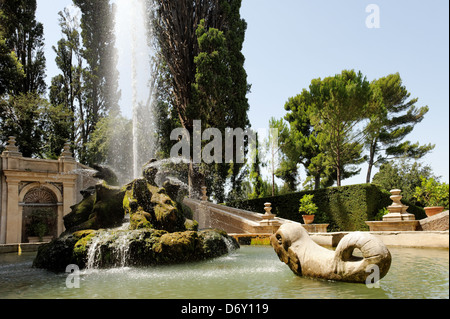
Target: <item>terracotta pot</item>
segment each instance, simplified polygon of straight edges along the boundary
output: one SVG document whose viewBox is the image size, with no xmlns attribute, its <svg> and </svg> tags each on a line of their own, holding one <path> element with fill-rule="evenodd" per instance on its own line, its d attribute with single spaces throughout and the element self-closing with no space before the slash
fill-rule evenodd
<svg viewBox="0 0 450 319">
<path fill-rule="evenodd" d="M 429 217 L 436 215 L 444 211 L 444 207 L 436 206 L 432 207 L 424 207 L 426 215 Z"/>
<path fill-rule="evenodd" d="M 312 224 L 314 220 L 315 215 L 302 215 L 303 219 L 305 224 Z"/>
</svg>

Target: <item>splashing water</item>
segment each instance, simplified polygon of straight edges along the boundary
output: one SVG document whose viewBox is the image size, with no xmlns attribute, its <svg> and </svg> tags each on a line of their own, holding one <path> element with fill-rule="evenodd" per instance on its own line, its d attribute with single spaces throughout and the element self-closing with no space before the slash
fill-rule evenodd
<svg viewBox="0 0 450 319">
<path fill-rule="evenodd" d="M 228 253 L 232 253 L 232 252 L 236 251 L 236 248 L 232 241 L 232 239 L 228 237 L 222 237 L 227 247 Z"/>
<path fill-rule="evenodd" d="M 179 157 L 175 157 L 171 158 L 168 158 L 156 161 L 145 165 L 143 170 L 150 168 L 157 168 L 157 173 L 155 179 L 156 184 L 161 188 L 166 180 L 173 184 L 178 185 L 183 189 L 188 190 L 187 180 L 185 181 L 181 180 L 187 178 L 187 176 L 183 176 L 182 170 L 178 171 L 175 167 L 182 164 L 189 164 L 189 161 L 183 158 Z"/>
<path fill-rule="evenodd" d="M 132 134 L 132 149 L 130 153 L 131 157 L 126 166 L 132 166 L 131 171 L 122 172 L 125 167 L 113 167 L 120 177 L 122 184 L 141 176 L 141 168 L 147 160 L 156 154 L 156 145 L 154 136 L 153 93 L 155 83 L 152 74 L 152 67 L 151 63 L 153 53 L 151 49 L 152 34 L 147 16 L 147 7 L 146 0 L 115 0 L 116 11 L 115 22 L 115 31 L 118 60 L 118 69 L 120 73 L 120 88 L 123 96 L 120 102 L 122 115 L 132 120 L 132 131 L 124 134 Z M 115 151 L 110 157 L 123 157 L 126 151 L 120 152 Z M 130 145 L 124 145 L 125 149 Z M 119 160 L 110 162 L 120 162 Z"/>
</svg>

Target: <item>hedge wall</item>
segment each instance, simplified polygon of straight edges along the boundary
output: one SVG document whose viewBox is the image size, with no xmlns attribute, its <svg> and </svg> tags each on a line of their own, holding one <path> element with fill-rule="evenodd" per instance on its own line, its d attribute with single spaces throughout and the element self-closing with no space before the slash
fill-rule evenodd
<svg viewBox="0 0 450 319">
<path fill-rule="evenodd" d="M 256 212 L 260 213 L 264 213 L 264 203 L 268 202 L 272 203 L 272 212 L 279 217 L 303 223 L 302 217 L 298 211 L 300 199 L 306 194 L 313 194 L 315 203 L 318 207 L 318 211 L 315 217 L 314 223 L 329 223 L 328 231 L 365 231 L 370 229 L 364 222 L 375 220 L 379 210 L 391 205 L 390 193 L 373 184 L 362 184 L 355 185 L 329 188 L 311 191 L 306 191 L 273 197 L 250 200 L 228 203 L 229 206 Z M 418 220 L 426 217 L 424 210 L 407 202 L 402 200 L 404 204 L 410 206 L 408 212 L 414 214 Z"/>
</svg>

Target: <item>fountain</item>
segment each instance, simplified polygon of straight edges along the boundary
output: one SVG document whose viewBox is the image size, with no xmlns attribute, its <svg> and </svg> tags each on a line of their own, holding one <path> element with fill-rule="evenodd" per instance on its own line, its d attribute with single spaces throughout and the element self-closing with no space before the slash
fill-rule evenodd
<svg viewBox="0 0 450 319">
<path fill-rule="evenodd" d="M 57 272 L 64 272 L 68 264 L 74 264 L 81 268 L 104 268 L 134 266 L 143 266 L 184 263 L 219 257 L 239 247 L 238 243 L 221 230 L 210 229 L 198 231 L 198 223 L 192 220 L 192 211 L 176 200 L 181 187 L 166 180 L 161 188 L 154 182 L 159 170 L 155 166 L 147 165 L 143 173 L 144 178 L 137 179 L 120 188 L 108 186 L 104 183 L 96 185 L 94 193 L 87 193 L 83 201 L 72 207 L 72 212 L 64 217 L 64 224 L 67 230 L 57 239 L 39 249 L 33 266 Z M 155 163 L 156 159 L 149 162 Z"/>
</svg>

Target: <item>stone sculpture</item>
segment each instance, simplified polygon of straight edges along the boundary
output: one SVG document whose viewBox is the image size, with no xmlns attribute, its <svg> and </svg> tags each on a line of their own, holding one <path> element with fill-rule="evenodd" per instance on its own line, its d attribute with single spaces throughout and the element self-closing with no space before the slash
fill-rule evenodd
<svg viewBox="0 0 450 319">
<path fill-rule="evenodd" d="M 271 238 L 271 243 L 276 252 L 281 260 L 289 266 L 294 273 L 300 276 L 320 278 L 330 280 L 360 283 L 366 283 L 368 276 L 372 274 L 374 267 L 379 275 L 379 279 L 383 278 L 388 272 L 391 264 L 391 254 L 385 245 L 378 239 L 374 236 L 367 233 L 357 232 L 346 235 L 339 243 L 335 251 L 330 250 L 320 246 L 313 241 L 306 230 L 300 224 L 290 223 L 282 225 L 278 231 Z M 362 257 L 353 256 L 354 249 L 358 249 L 362 252 Z"/>
</svg>

